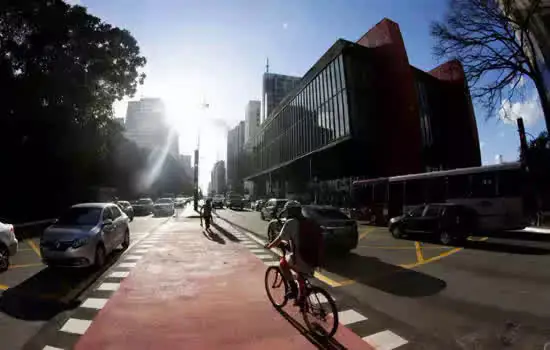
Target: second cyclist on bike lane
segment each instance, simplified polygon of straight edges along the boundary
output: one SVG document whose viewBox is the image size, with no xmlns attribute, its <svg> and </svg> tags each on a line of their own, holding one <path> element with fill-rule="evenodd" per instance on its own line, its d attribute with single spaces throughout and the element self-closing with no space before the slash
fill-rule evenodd
<svg viewBox="0 0 550 350">
<path fill-rule="evenodd" d="M 280 266 L 281 272 L 288 283 L 287 284 L 286 296 L 290 299 L 296 298 L 298 294 L 298 288 L 293 278 L 291 270 L 308 275 L 313 275 L 315 268 L 319 266 L 320 261 L 323 250 L 322 231 L 320 227 L 313 221 L 306 218 L 302 215 L 302 209 L 300 204 L 295 201 L 288 201 L 285 205 L 283 211 L 287 213 L 287 219 L 278 236 L 271 242 L 265 246 L 269 249 L 279 246 L 283 242 L 290 242 L 290 248 L 286 256 L 287 265 L 281 258 Z"/>
</svg>

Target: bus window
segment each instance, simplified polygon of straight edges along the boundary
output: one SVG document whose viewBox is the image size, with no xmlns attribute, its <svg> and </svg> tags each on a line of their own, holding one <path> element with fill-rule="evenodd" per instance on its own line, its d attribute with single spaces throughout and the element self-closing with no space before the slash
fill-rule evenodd
<svg viewBox="0 0 550 350">
<path fill-rule="evenodd" d="M 424 187 L 425 193 L 425 199 L 427 203 L 440 203 L 445 202 L 446 198 L 446 177 L 435 177 L 437 178 L 427 179 Z"/>
<path fill-rule="evenodd" d="M 412 205 L 421 204 L 425 202 L 424 193 L 424 180 L 410 180 L 405 182 L 405 205 Z"/>
<path fill-rule="evenodd" d="M 499 196 L 507 196 L 505 197 L 520 196 L 522 193 L 522 186 L 523 182 L 522 175 L 521 171 L 515 170 L 505 170 L 497 173 L 498 181 L 498 192 Z"/>
<path fill-rule="evenodd" d="M 375 183 L 377 184 L 373 184 L 373 202 L 376 203 L 385 203 L 387 200 L 387 183 Z"/>
<path fill-rule="evenodd" d="M 447 198 L 466 198 L 470 196 L 470 184 L 468 175 L 456 175 L 447 177 Z"/>
<path fill-rule="evenodd" d="M 476 174 L 472 174 L 471 183 L 471 197 L 476 198 L 488 198 L 497 196 L 496 189 L 496 184 L 495 177 L 494 173 L 480 173 Z"/>
</svg>

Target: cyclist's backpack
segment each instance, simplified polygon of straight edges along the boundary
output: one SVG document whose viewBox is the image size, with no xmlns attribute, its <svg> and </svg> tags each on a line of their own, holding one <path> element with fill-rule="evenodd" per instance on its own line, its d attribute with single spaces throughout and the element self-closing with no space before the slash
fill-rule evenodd
<svg viewBox="0 0 550 350">
<path fill-rule="evenodd" d="M 312 220 L 306 218 L 301 220 L 300 219 L 299 235 L 300 243 L 299 247 L 300 247 L 299 252 L 300 256 L 304 261 L 306 263 L 312 267 L 316 267 L 320 266 L 324 249 L 322 229 L 319 225 Z"/>
</svg>

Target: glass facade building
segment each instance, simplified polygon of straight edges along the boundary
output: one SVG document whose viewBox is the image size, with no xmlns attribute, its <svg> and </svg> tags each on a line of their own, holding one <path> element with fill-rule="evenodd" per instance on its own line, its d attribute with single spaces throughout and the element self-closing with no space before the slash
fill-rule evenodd
<svg viewBox="0 0 550 350">
<path fill-rule="evenodd" d="M 274 110 L 272 115 L 262 126 L 261 131 L 254 141 L 252 160 L 248 170 L 248 175 L 253 175 L 291 161 L 342 140 L 350 136 L 350 125 L 346 87 L 344 62 L 342 53 L 329 62 L 312 77 L 305 77 L 308 81 L 303 83 Z"/>
</svg>

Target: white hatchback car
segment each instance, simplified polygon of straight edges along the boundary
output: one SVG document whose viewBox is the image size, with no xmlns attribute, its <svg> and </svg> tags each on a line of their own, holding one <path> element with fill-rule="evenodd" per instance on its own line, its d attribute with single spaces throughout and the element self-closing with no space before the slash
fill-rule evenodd
<svg viewBox="0 0 550 350">
<path fill-rule="evenodd" d="M 16 238 L 13 225 L 0 222 L 0 272 L 7 270 L 9 266 L 10 257 L 16 254 L 18 249 L 18 241 Z"/>
</svg>

